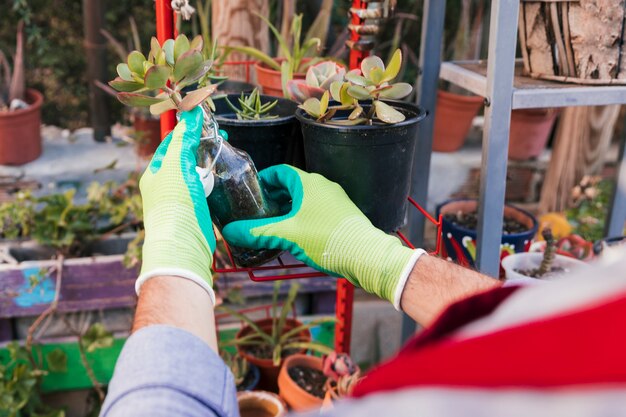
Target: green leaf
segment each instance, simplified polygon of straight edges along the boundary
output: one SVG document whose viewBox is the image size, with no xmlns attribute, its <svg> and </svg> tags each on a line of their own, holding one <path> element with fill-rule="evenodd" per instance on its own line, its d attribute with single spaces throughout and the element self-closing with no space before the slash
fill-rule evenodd
<svg viewBox="0 0 626 417">
<path fill-rule="evenodd" d="M 373 102 L 376 112 L 376 117 L 380 120 L 384 122 L 389 124 L 393 124 L 401 122 L 405 120 L 405 116 L 401 113 L 392 107 L 381 101 L 377 100 Z"/>
<path fill-rule="evenodd" d="M 320 100 L 316 98 L 309 98 L 302 104 L 298 106 L 302 109 L 313 118 L 318 119 L 322 114 L 320 110 L 321 106 Z"/>
<path fill-rule="evenodd" d="M 293 342 L 285 344 L 282 348 L 285 350 L 292 349 L 304 349 L 309 350 L 327 355 L 332 354 L 334 350 L 331 348 L 321 343 L 317 342 Z"/>
<path fill-rule="evenodd" d="M 377 86 L 380 85 L 383 79 L 384 73 L 382 69 L 380 68 L 372 68 L 372 69 L 369 74 L 369 79 L 373 84 Z"/>
<path fill-rule="evenodd" d="M 285 97 L 289 97 L 287 86 L 288 81 L 290 81 L 293 77 L 293 72 L 290 65 L 289 66 L 289 62 L 285 60 L 281 64 L 281 84 L 284 98 Z"/>
<path fill-rule="evenodd" d="M 156 37 L 152 36 L 151 39 L 150 43 L 151 47 L 148 60 L 151 56 L 152 57 L 151 61 L 156 63 L 155 61 L 156 59 L 159 55 L 162 49 Z"/>
<path fill-rule="evenodd" d="M 266 23 L 274 35 L 279 44 L 281 50 L 283 55 L 287 61 L 290 61 L 292 57 L 291 52 L 286 40 L 283 38 L 277 28 L 264 16 L 258 13 L 254 12 L 255 16 L 256 15 Z M 292 29 L 293 31 L 293 26 L 297 20 L 295 17 L 292 23 Z"/>
<path fill-rule="evenodd" d="M 196 50 L 200 52 L 202 52 L 204 44 L 203 38 L 202 35 L 198 35 L 194 37 L 190 43 L 190 49 L 192 50 Z"/>
<path fill-rule="evenodd" d="M 145 56 L 141 52 L 137 51 L 132 51 L 129 55 L 127 61 L 128 66 L 132 72 L 134 72 L 142 76 L 144 75 L 144 65 L 143 65 L 146 60 Z"/>
<path fill-rule="evenodd" d="M 132 74 L 132 73 L 128 65 L 124 63 L 121 63 L 117 65 L 116 69 L 119 76 L 122 80 L 130 82 L 134 80 Z"/>
<path fill-rule="evenodd" d="M 67 356 L 65 352 L 60 348 L 56 348 L 48 353 L 46 356 L 46 360 L 49 368 L 51 372 L 60 373 L 67 372 Z"/>
<path fill-rule="evenodd" d="M 189 75 L 196 73 L 200 68 L 203 62 L 202 54 L 200 52 L 193 50 L 195 51 L 188 51 L 179 57 L 174 67 L 174 78 L 175 82 L 177 82 Z"/>
<path fill-rule="evenodd" d="M 329 95 L 328 91 L 325 91 L 322 96 L 320 102 L 320 114 L 323 115 L 327 112 L 329 103 Z"/>
<path fill-rule="evenodd" d="M 230 46 L 229 49 L 245 54 L 263 63 L 272 69 L 279 71 L 281 70 L 281 65 L 268 55 L 263 52 L 251 47 L 243 46 Z"/>
<path fill-rule="evenodd" d="M 336 125 L 341 126 L 353 126 L 363 124 L 369 120 L 366 118 L 357 118 L 352 120 L 348 119 L 338 120 L 332 120 L 328 121 L 328 124 Z"/>
<path fill-rule="evenodd" d="M 286 322 L 287 316 L 292 309 L 300 287 L 298 283 L 292 283 L 289 290 L 287 297 L 282 307 L 280 317 L 278 321 L 276 330 L 275 334 L 275 338 L 284 333 L 284 327 Z M 326 102 L 328 99 L 328 94 L 326 94 Z M 325 109 L 322 114 L 326 112 Z M 326 105 L 327 108 L 327 102 Z"/>
<path fill-rule="evenodd" d="M 196 82 L 209 72 L 214 62 L 210 60 L 206 60 L 198 67 L 197 71 L 191 74 L 187 75 L 181 80 L 177 83 L 177 87 L 180 88 L 190 85 Z"/>
<path fill-rule="evenodd" d="M 217 86 L 215 85 L 209 85 L 209 86 L 196 90 L 190 93 L 187 93 L 179 105 L 179 109 L 183 111 L 187 111 L 191 110 L 202 103 L 205 100 L 216 90 Z"/>
<path fill-rule="evenodd" d="M 409 95 L 413 88 L 410 84 L 406 83 L 396 83 L 388 88 L 381 91 L 379 95 L 381 97 L 391 99 L 401 99 Z"/>
<path fill-rule="evenodd" d="M 87 352 L 91 353 L 98 349 L 102 348 L 106 348 L 112 346 L 113 342 L 113 335 L 100 323 L 94 323 L 80 338 L 80 342 Z"/>
<path fill-rule="evenodd" d="M 341 102 L 341 90 L 344 83 L 340 81 L 335 81 L 331 83 L 329 91 L 334 101 Z"/>
<path fill-rule="evenodd" d="M 170 67 L 166 66 L 153 66 L 146 71 L 144 78 L 144 83 L 146 87 L 150 90 L 161 89 L 165 87 L 169 78 L 171 71 Z"/>
<path fill-rule="evenodd" d="M 361 86 L 365 86 L 373 84 L 370 81 L 364 77 L 357 74 L 356 72 L 351 71 L 347 73 L 346 72 L 345 79 L 355 85 Z"/>
<path fill-rule="evenodd" d="M 363 111 L 363 109 L 361 106 L 357 106 L 351 113 L 348 118 L 350 120 L 354 120 L 358 118 L 362 115 Z"/>
<path fill-rule="evenodd" d="M 361 70 L 364 77 L 371 79 L 370 72 L 375 68 L 379 68 L 382 72 L 385 68 L 382 59 L 375 55 L 367 57 L 362 61 L 361 66 Z"/>
<path fill-rule="evenodd" d="M 164 113 L 165 111 L 172 110 L 176 109 L 177 107 L 173 100 L 172 101 L 169 97 L 165 100 L 161 99 L 162 100 L 161 102 L 150 105 L 150 113 L 154 115 L 158 115 Z"/>
<path fill-rule="evenodd" d="M 279 341 L 282 343 L 289 342 L 289 339 L 297 335 L 301 332 L 308 329 L 318 326 L 322 324 L 330 323 L 334 323 L 338 320 L 334 317 L 325 317 L 323 318 L 315 319 L 309 322 L 296 327 L 286 332 L 281 335 Z"/>
<path fill-rule="evenodd" d="M 162 48 L 165 53 L 165 57 L 166 63 L 170 65 L 170 66 L 174 66 L 175 62 L 174 55 L 174 41 L 173 39 L 169 39 L 164 42 Z"/>
<path fill-rule="evenodd" d="M 120 92 L 133 92 L 144 88 L 144 85 L 141 83 L 133 81 L 126 81 L 118 77 L 108 83 L 111 87 Z"/>
<path fill-rule="evenodd" d="M 382 82 L 387 82 L 393 80 L 398 74 L 401 68 L 402 60 L 402 56 L 401 49 L 396 49 L 385 70 Z"/>
<path fill-rule="evenodd" d="M 276 366 L 280 365 L 280 364 L 282 357 L 282 346 L 279 344 L 275 346 L 273 352 L 273 364 Z"/>
<path fill-rule="evenodd" d="M 369 91 L 365 88 L 361 86 L 356 85 L 352 85 L 347 88 L 347 93 L 352 97 L 358 100 L 366 100 L 371 98 L 371 95 Z"/>
<path fill-rule="evenodd" d="M 180 34 L 176 39 L 174 45 L 174 62 L 178 62 L 179 57 L 180 57 L 184 54 L 189 51 L 190 47 L 190 43 L 186 35 Z"/>
<path fill-rule="evenodd" d="M 118 100 L 124 104 L 133 107 L 147 107 L 160 102 L 164 100 L 163 99 L 136 93 L 126 92 L 122 92 L 117 95 Z"/>
<path fill-rule="evenodd" d="M 251 327 L 255 334 L 270 344 L 274 344 L 272 339 L 271 336 L 266 333 L 252 320 L 248 317 L 241 313 L 231 308 L 224 305 L 222 305 L 216 308 L 223 311 L 224 311 L 230 315 L 242 321 L 247 325 Z"/>
</svg>

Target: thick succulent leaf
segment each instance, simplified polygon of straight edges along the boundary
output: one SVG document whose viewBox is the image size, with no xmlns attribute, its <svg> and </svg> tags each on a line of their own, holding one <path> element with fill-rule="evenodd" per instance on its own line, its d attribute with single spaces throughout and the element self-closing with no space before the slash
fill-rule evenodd
<svg viewBox="0 0 626 417">
<path fill-rule="evenodd" d="M 326 91 L 325 91 L 320 100 L 320 114 L 322 115 L 326 113 L 328 109 L 329 101 L 329 93 Z"/>
<path fill-rule="evenodd" d="M 350 71 L 345 75 L 345 79 L 350 82 L 356 85 L 360 86 L 364 86 L 371 85 L 370 81 L 364 77 L 357 74 L 356 72 Z"/>
<path fill-rule="evenodd" d="M 171 68 L 167 66 L 153 66 L 147 70 L 144 79 L 144 83 L 146 87 L 150 90 L 161 89 L 166 86 L 169 77 L 171 72 Z"/>
<path fill-rule="evenodd" d="M 400 49 L 397 49 L 394 53 L 388 64 L 386 69 L 385 69 L 383 78 L 383 82 L 387 82 L 393 80 L 398 74 L 401 68 L 402 60 L 402 54 Z"/>
<path fill-rule="evenodd" d="M 383 79 L 384 73 L 382 69 L 380 68 L 372 68 L 370 72 L 369 73 L 369 79 L 373 84 L 377 86 L 380 85 Z"/>
<path fill-rule="evenodd" d="M 384 90 L 380 92 L 380 97 L 391 99 L 401 99 L 409 95 L 413 88 L 410 84 L 406 83 L 397 83 Z"/>
<path fill-rule="evenodd" d="M 178 87 L 181 88 L 192 84 L 196 82 L 201 78 L 207 73 L 208 73 L 211 68 L 213 61 L 209 60 L 205 60 L 199 67 L 195 73 L 186 76 L 178 83 Z"/>
<path fill-rule="evenodd" d="M 341 72 L 333 75 L 329 77 L 321 82 L 320 87 L 326 90 L 329 89 L 330 85 L 334 82 L 339 81 L 343 81 L 345 73 L 345 70 Z"/>
<path fill-rule="evenodd" d="M 184 54 L 189 51 L 190 47 L 190 43 L 186 35 L 180 34 L 176 39 L 174 43 L 174 61 L 177 62 L 179 58 Z"/>
<path fill-rule="evenodd" d="M 152 36 L 150 43 L 151 47 L 148 59 L 152 62 L 156 64 L 156 60 L 160 53 L 162 49 L 156 37 Z"/>
<path fill-rule="evenodd" d="M 129 81 L 133 81 L 133 78 L 132 73 L 130 69 L 127 64 L 123 63 L 121 63 L 116 66 L 117 73 L 122 80 Z"/>
<path fill-rule="evenodd" d="M 139 83 L 134 81 L 128 81 L 124 80 L 119 77 L 109 82 L 109 85 L 116 90 L 120 92 L 133 92 L 144 88 L 143 83 Z"/>
<path fill-rule="evenodd" d="M 321 104 L 319 99 L 315 98 L 309 98 L 302 105 L 298 106 L 303 109 L 307 114 L 316 119 L 318 119 L 322 113 L 321 114 L 320 108 L 321 110 Z"/>
<path fill-rule="evenodd" d="M 385 123 L 392 124 L 401 122 L 405 120 L 405 116 L 401 113 L 392 107 L 382 101 L 376 100 L 374 103 L 377 118 Z"/>
<path fill-rule="evenodd" d="M 331 83 L 330 88 L 329 90 L 332 98 L 336 101 L 341 102 L 341 90 L 344 83 L 340 81 L 336 81 Z"/>
<path fill-rule="evenodd" d="M 204 41 L 203 40 L 202 35 L 197 35 L 191 40 L 190 45 L 190 49 L 199 51 L 200 53 L 202 50 L 204 45 Z"/>
<path fill-rule="evenodd" d="M 358 100 L 366 100 L 370 98 L 371 96 L 369 91 L 365 88 L 361 86 L 356 85 L 352 85 L 347 88 L 347 93 L 352 97 Z"/>
<path fill-rule="evenodd" d="M 132 51 L 129 55 L 127 59 L 127 63 L 131 71 L 136 73 L 142 76 L 144 75 L 144 68 L 143 64 L 146 59 L 142 53 L 138 51 Z"/>
<path fill-rule="evenodd" d="M 177 82 L 189 75 L 195 74 L 199 69 L 203 63 L 202 54 L 197 51 L 188 51 L 180 56 L 176 62 L 174 69 L 174 78 L 175 82 Z"/>
<path fill-rule="evenodd" d="M 174 41 L 173 39 L 169 39 L 164 42 L 162 48 L 165 53 L 165 57 L 166 63 L 172 66 L 175 64 L 174 53 Z"/>
<path fill-rule="evenodd" d="M 117 95 L 119 101 L 126 105 L 133 107 L 147 107 L 160 102 L 164 100 L 151 96 L 136 93 L 126 92 L 122 92 Z"/>
<path fill-rule="evenodd" d="M 342 126 L 351 126 L 363 124 L 369 119 L 363 118 L 357 118 L 352 120 L 348 119 L 336 120 L 330 120 L 326 123 L 330 124 Z"/>
<path fill-rule="evenodd" d="M 167 64 L 165 52 L 162 48 L 157 55 L 155 59 L 155 64 L 158 65 L 165 65 Z"/>
<path fill-rule="evenodd" d="M 363 74 L 365 78 L 370 78 L 370 74 L 371 70 L 375 68 L 379 68 L 380 70 L 384 71 L 385 68 L 382 59 L 377 56 L 369 56 L 364 59 L 361 64 L 361 69 Z"/>
<path fill-rule="evenodd" d="M 314 67 L 310 67 L 307 71 L 305 81 L 306 79 L 306 84 L 312 87 L 318 87 L 320 86 L 318 76 L 318 70 Z"/>
<path fill-rule="evenodd" d="M 150 113 L 154 115 L 158 115 L 165 112 L 165 111 L 172 110 L 177 108 L 175 103 L 168 97 L 168 98 L 150 106 Z"/>
<path fill-rule="evenodd" d="M 288 96 L 287 84 L 289 80 L 293 79 L 293 70 L 291 66 L 287 60 L 286 60 L 281 63 L 281 86 L 284 98 Z"/>
<path fill-rule="evenodd" d="M 202 103 L 204 101 L 217 89 L 217 85 L 209 85 L 209 86 L 199 89 L 190 93 L 187 93 L 179 105 L 180 110 L 187 111 L 191 110 Z"/>
<path fill-rule="evenodd" d="M 145 74 L 150 68 L 154 66 L 154 64 L 152 62 L 148 61 L 144 61 L 143 66 L 144 78 L 145 76 Z"/>
<path fill-rule="evenodd" d="M 350 120 L 355 120 L 361 116 L 363 112 L 363 108 L 361 106 L 357 106 L 351 113 L 348 118 Z"/>
<path fill-rule="evenodd" d="M 340 102 L 343 106 L 350 105 L 354 103 L 354 98 L 348 93 L 348 89 L 351 87 L 350 83 L 343 83 L 341 87 L 340 94 Z"/>
</svg>

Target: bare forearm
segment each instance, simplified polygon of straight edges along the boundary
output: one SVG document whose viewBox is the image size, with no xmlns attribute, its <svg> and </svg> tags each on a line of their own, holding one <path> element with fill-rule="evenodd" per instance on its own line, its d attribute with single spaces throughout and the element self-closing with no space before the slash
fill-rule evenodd
<svg viewBox="0 0 626 417">
<path fill-rule="evenodd" d="M 401 303 L 402 310 L 418 323 L 424 326 L 428 325 L 450 304 L 474 294 L 500 286 L 500 281 L 471 270 L 432 256 L 422 256 L 415 265 L 402 294 Z"/>
<path fill-rule="evenodd" d="M 191 333 L 205 341 L 213 350 L 217 351 L 217 341 L 213 306 L 208 293 L 195 283 L 178 277 L 164 276 L 162 277 L 155 277 L 147 281 L 142 285 L 133 326 L 133 332 L 147 326 L 160 324 L 178 327 Z"/>
</svg>

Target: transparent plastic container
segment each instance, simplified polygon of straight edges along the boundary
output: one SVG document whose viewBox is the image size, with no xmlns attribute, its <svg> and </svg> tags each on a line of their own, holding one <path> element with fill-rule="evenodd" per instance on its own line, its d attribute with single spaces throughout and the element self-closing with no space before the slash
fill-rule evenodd
<svg viewBox="0 0 626 417">
<path fill-rule="evenodd" d="M 273 217 L 280 214 L 278 205 L 268 198 L 265 190 L 259 180 L 257 171 L 253 162 L 247 153 L 230 145 L 220 132 L 217 123 L 213 118 L 211 112 L 203 106 L 205 113 L 202 137 L 198 151 L 198 165 L 202 168 L 210 167 L 214 177 L 214 188 L 207 201 L 213 222 L 220 231 L 228 224 L 233 221 Z M 240 267 L 253 267 L 266 263 L 280 255 L 281 251 L 268 249 L 256 250 L 229 245 L 235 261 Z"/>
</svg>

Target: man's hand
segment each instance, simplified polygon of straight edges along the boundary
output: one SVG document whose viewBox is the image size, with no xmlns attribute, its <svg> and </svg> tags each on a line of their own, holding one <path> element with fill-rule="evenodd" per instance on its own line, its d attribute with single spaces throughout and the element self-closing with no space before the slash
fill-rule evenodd
<svg viewBox="0 0 626 417">
<path fill-rule="evenodd" d="M 146 235 L 143 247 L 143 260 L 141 273 L 136 284 L 137 294 L 146 280 L 158 276 L 172 276 L 181 277 L 193 281 L 205 289 L 215 305 L 215 297 L 212 287 L 211 266 L 216 244 L 203 186 L 196 169 L 196 154 L 200 140 L 202 125 L 202 112 L 199 107 L 187 112 L 183 113 L 179 123 L 160 145 L 140 181 L 140 189 L 143 199 L 144 221 Z"/>
<path fill-rule="evenodd" d="M 317 174 L 309 174 L 287 164 L 268 168 L 260 172 L 260 177 L 270 195 L 277 200 L 292 200 L 290 212 L 282 216 L 271 218 L 231 222 L 223 230 L 224 237 L 234 245 L 252 248 L 266 248 L 288 250 L 299 260 L 314 268 L 332 275 L 345 277 L 354 284 L 391 302 L 399 309 L 402 292 L 411 271 L 420 256 L 425 253 L 422 249 L 412 250 L 403 246 L 399 239 L 388 235 L 375 227 L 352 202 L 340 186 Z"/>
</svg>

